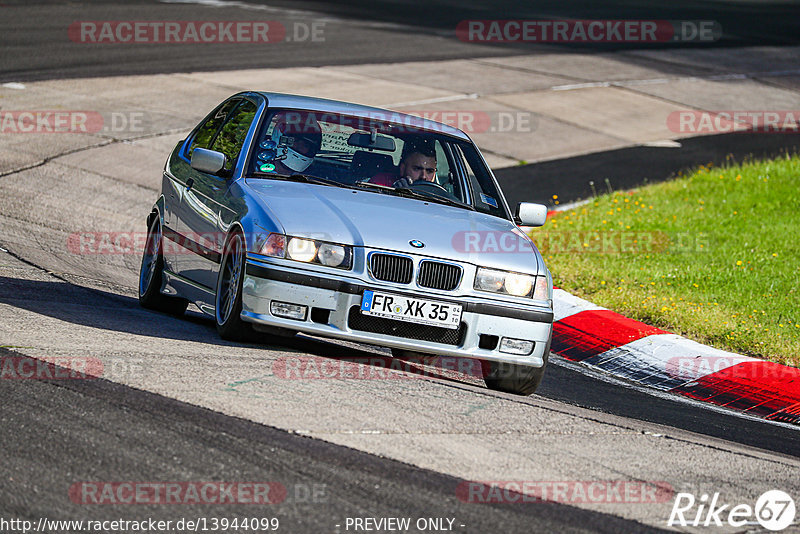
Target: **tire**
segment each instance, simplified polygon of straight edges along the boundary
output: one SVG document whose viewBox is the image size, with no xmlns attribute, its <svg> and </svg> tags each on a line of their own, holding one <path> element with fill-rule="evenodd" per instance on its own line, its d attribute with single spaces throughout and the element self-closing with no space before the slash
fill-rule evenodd
<svg viewBox="0 0 800 534">
<path fill-rule="evenodd" d="M 142 307 L 178 316 L 184 314 L 189 302 L 183 298 L 168 296 L 161 293 L 164 263 L 162 249 L 163 236 L 161 228 L 160 217 L 156 213 L 149 227 L 145 247 L 143 253 L 139 281 L 139 302 Z"/>
<path fill-rule="evenodd" d="M 550 344 L 548 343 L 544 355 L 544 364 L 539 368 L 503 362 L 483 361 L 484 375 L 484 382 L 489 389 L 527 396 L 532 395 L 538 388 L 543 378 L 549 357 Z"/>
<path fill-rule="evenodd" d="M 241 233 L 235 232 L 228 237 L 224 248 L 218 276 L 215 301 L 215 311 L 216 325 L 219 335 L 224 339 L 231 341 L 249 341 L 254 339 L 254 331 L 250 323 L 243 321 L 240 316 L 242 309 L 242 289 L 244 276 L 246 249 L 244 239 Z"/>
</svg>

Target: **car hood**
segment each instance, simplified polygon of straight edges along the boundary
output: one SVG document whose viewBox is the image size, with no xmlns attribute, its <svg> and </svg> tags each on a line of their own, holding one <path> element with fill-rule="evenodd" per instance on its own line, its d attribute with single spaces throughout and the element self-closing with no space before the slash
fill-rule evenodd
<svg viewBox="0 0 800 534">
<path fill-rule="evenodd" d="M 483 266 L 535 274 L 544 268 L 539 252 L 527 236 L 510 221 L 473 211 L 441 204 L 368 191 L 313 184 L 265 179 L 248 179 L 246 182 L 269 213 L 273 214 L 287 235 L 305 237 L 338 243 L 441 258 Z M 410 241 L 418 241 L 424 244 L 423 249 L 411 246 Z"/>
</svg>

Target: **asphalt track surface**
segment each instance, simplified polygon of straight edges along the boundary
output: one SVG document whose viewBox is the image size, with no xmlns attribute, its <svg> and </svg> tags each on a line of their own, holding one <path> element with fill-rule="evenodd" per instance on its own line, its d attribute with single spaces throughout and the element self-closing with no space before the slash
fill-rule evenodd
<svg viewBox="0 0 800 534">
<path fill-rule="evenodd" d="M 152 518 L 175 521 L 179 518 L 252 516 L 247 505 L 117 505 L 87 506 L 64 498 L 75 481 L 264 481 L 281 483 L 287 490 L 286 500 L 258 509 L 258 517 L 278 517 L 285 532 L 343 532 L 345 517 L 454 517 L 463 532 L 659 532 L 659 528 L 559 503 L 528 503 L 476 504 L 463 502 L 455 496 L 461 479 L 216 412 L 101 378 L 91 380 L 0 380 L 3 460 L 0 483 L 0 511 L 4 517 L 99 520 Z M 550 365 L 546 379 L 536 397 L 524 398 L 486 391 L 475 385 L 430 378 L 444 388 L 466 388 L 478 395 L 499 396 L 524 405 L 546 405 L 549 409 L 623 427 L 629 418 L 658 423 L 647 427 L 654 433 L 662 431 L 675 441 L 690 440 L 709 448 L 727 448 L 730 441 L 746 444 L 741 454 L 758 456 L 772 450 L 774 459 L 800 455 L 795 430 L 706 410 L 667 398 L 660 398 L 602 381 L 558 365 Z M 201 342 L 220 345 L 212 322 L 195 314 L 179 319 L 141 310 L 135 299 L 110 292 L 51 281 L 3 279 L 0 302 L 74 322 L 76 326 L 101 327 L 178 340 L 191 336 Z M 331 343 L 309 338 L 296 338 L 284 344 L 306 354 L 331 355 Z M 88 308 L 82 315 L 58 308 L 63 301 Z M 334 357 L 357 357 L 361 351 L 338 349 Z M 20 357 L 23 353 L 0 347 L 1 357 Z M 315 498 L 309 497 L 312 488 L 325 488 Z M 107 310 L 115 310 L 112 322 Z"/>
<path fill-rule="evenodd" d="M 2 515 L 37 521 L 39 517 L 79 519 L 88 517 L 86 507 L 63 498 L 75 480 L 97 480 L 99 474 L 114 472 L 115 480 L 148 481 L 182 480 L 213 481 L 263 481 L 280 483 L 288 490 L 285 501 L 250 511 L 247 505 L 183 505 L 178 515 L 174 505 L 137 506 L 135 514 L 123 505 L 98 506 L 89 513 L 93 520 L 150 518 L 175 521 L 179 517 L 278 517 L 285 532 L 332 532 L 345 530 L 345 518 L 367 516 L 456 518 L 457 532 L 591 532 L 626 533 L 641 527 L 640 523 L 556 503 L 537 503 L 528 506 L 511 503 L 478 505 L 460 501 L 454 492 L 461 480 L 441 474 L 224 415 L 153 394 L 100 379 L 63 382 L 3 380 L 0 387 L 3 409 L 2 426 L 9 430 L 3 439 L 4 479 L 30 481 L 12 492 L 0 490 Z M 0 348 L 0 355 L 13 356 L 14 352 Z"/>
<path fill-rule="evenodd" d="M 800 6 L 794 1 L 742 1 L 733 3 L 715 0 L 659 2 L 615 0 L 601 3 L 587 0 L 524 2 L 501 0 L 494 2 L 468 1 L 462 2 L 417 0 L 398 2 L 388 0 L 347 2 L 230 0 L 137 0 L 125 2 L 98 0 L 78 3 L 48 0 L 8 0 L 0 4 L 0 43 L 3 49 L 0 59 L 0 82 L 83 77 L 300 66 L 314 66 L 469 58 L 530 53 L 532 49 L 544 51 L 581 52 L 600 50 L 692 46 L 784 45 L 800 43 L 797 22 L 800 17 Z M 562 19 L 703 20 L 719 22 L 723 32 L 720 40 L 707 43 L 606 44 L 574 45 L 465 43 L 454 38 L 455 26 L 462 20 L 524 19 L 548 20 Z M 294 41 L 264 44 L 144 44 L 116 45 L 75 42 L 68 38 L 67 26 L 77 21 L 118 21 L 122 20 L 147 21 L 184 20 L 269 20 L 281 23 L 293 39 L 296 25 L 311 25 L 314 21 L 324 22 L 324 42 Z"/>
<path fill-rule="evenodd" d="M 485 505 L 464 504 L 454 497 L 459 478 L 228 415 L 115 382 L 100 379 L 68 381 L 0 380 L 0 422 L 3 456 L 0 472 L 0 516 L 36 519 L 40 517 L 109 519 L 143 517 L 219 517 L 248 514 L 246 507 L 202 506 L 124 508 L 116 506 L 86 508 L 63 499 L 75 480 L 265 480 L 282 482 L 290 491 L 286 501 L 258 514 L 278 516 L 288 532 L 333 532 L 338 518 L 363 516 L 455 517 L 467 532 L 625 532 L 658 530 L 612 515 L 556 503 Z M 524 47 L 472 45 L 441 37 L 461 20 L 471 18 L 548 18 L 552 17 L 702 19 L 720 20 L 727 34 L 716 46 L 735 46 L 758 43 L 787 44 L 798 43 L 796 4 L 741 2 L 721 13 L 718 2 L 683 2 L 637 7 L 629 3 L 555 2 L 524 6 L 511 2 L 477 3 L 271 2 L 271 8 L 290 7 L 291 13 L 269 12 L 287 23 L 308 21 L 308 10 L 329 17 L 330 36 L 337 36 L 337 46 L 311 48 L 293 42 L 260 50 L 211 45 L 199 55 L 195 47 L 132 46 L 126 49 L 65 43 L 64 20 L 188 20 L 193 12 L 221 20 L 243 18 L 223 6 L 210 15 L 192 5 L 170 5 L 159 2 L 94 2 L 77 5 L 70 2 L 6 2 L 2 4 L 0 82 L 12 81 L 277 66 L 315 65 L 505 55 L 528 51 Z M 544 403 L 553 409 L 623 426 L 627 420 L 642 422 L 655 433 L 662 427 L 673 439 L 701 443 L 708 448 L 735 449 L 777 460 L 800 457 L 800 442 L 795 429 L 753 420 L 625 387 L 554 362 L 536 396 L 526 400 L 486 391 L 472 384 L 432 378 L 438 385 L 532 405 Z M 81 326 L 181 340 L 186 329 L 210 347 L 222 347 L 211 322 L 194 313 L 181 320 L 146 312 L 126 292 L 83 287 L 79 278 L 66 285 L 43 277 L 0 277 L 0 303 Z M 696 163 L 780 152 L 798 145 L 790 136 L 762 136 L 753 139 L 740 135 L 686 141 L 676 152 L 642 147 L 505 170 L 497 174 L 511 202 L 522 191 L 514 188 L 532 175 L 574 176 L 576 200 L 589 195 L 589 178 L 625 160 L 631 171 L 614 182 L 615 188 L 631 187 L 637 175 L 659 180 Z M 304 354 L 331 355 L 331 343 L 305 338 L 284 342 Z M 325 498 L 306 500 L 304 490 L 316 484 L 327 487 Z M 81 314 L 59 308 L 65 302 L 82 304 Z M 13 349 L 0 348 L 0 356 L 17 356 Z M 549 198 L 546 181 L 541 200 Z"/>
</svg>

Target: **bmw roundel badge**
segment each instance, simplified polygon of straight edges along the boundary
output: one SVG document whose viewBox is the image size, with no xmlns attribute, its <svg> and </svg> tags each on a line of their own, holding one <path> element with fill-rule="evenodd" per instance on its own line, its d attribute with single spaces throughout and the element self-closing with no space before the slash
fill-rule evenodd
<svg viewBox="0 0 800 534">
<path fill-rule="evenodd" d="M 426 245 L 424 243 L 419 240 L 415 240 L 417 239 L 409 241 L 409 243 L 410 245 L 415 248 L 422 248 Z"/>
</svg>

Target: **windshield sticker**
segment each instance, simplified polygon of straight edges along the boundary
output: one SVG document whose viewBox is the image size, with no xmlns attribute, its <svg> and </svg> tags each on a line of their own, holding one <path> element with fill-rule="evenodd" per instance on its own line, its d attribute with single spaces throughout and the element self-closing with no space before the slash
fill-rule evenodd
<svg viewBox="0 0 800 534">
<path fill-rule="evenodd" d="M 259 166 L 259 170 L 262 172 L 271 172 L 275 171 L 275 165 L 270 163 L 266 163 Z"/>
<path fill-rule="evenodd" d="M 480 193 L 480 197 L 482 202 L 486 204 L 495 208 L 498 208 L 498 204 L 496 199 L 483 193 Z"/>
</svg>

